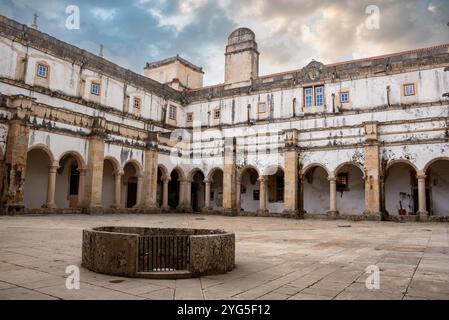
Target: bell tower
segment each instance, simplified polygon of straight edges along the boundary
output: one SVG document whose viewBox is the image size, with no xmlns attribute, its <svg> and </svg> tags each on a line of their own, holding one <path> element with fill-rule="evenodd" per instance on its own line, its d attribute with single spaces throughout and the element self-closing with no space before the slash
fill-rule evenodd
<svg viewBox="0 0 449 320">
<path fill-rule="evenodd" d="M 255 79 L 258 77 L 259 69 L 259 53 L 257 49 L 257 45 L 254 32 L 247 28 L 239 28 L 231 33 L 228 39 L 228 45 L 226 46 L 225 61 L 225 84 L 232 84 L 232 86 L 241 86 L 249 84 L 251 79 Z"/>
</svg>

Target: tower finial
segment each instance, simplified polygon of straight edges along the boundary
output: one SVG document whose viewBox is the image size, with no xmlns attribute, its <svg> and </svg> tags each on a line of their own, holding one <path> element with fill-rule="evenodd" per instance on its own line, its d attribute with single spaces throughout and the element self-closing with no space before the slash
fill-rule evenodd
<svg viewBox="0 0 449 320">
<path fill-rule="evenodd" d="M 34 13 L 33 19 L 33 23 L 31 24 L 31 28 L 38 29 L 37 20 L 38 16 L 37 13 Z"/>
<path fill-rule="evenodd" d="M 102 57 L 103 57 L 103 44 L 100 44 L 100 49 L 99 56 Z"/>
</svg>

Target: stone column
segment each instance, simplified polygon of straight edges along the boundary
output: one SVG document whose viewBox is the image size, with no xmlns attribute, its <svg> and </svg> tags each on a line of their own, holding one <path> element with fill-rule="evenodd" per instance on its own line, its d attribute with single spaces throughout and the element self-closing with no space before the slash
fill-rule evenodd
<svg viewBox="0 0 449 320">
<path fill-rule="evenodd" d="M 139 207 L 141 206 L 142 200 L 142 185 L 143 179 L 142 175 L 138 175 L 140 176 L 137 176 L 137 189 L 136 202 L 136 206 L 135 204 L 134 208 Z"/>
<path fill-rule="evenodd" d="M 185 190 L 184 199 L 183 210 L 186 212 L 193 212 L 191 201 L 191 190 L 192 180 L 188 179 L 185 182 Z"/>
<path fill-rule="evenodd" d="M 418 215 L 419 220 L 423 220 L 424 221 L 428 219 L 428 215 L 429 215 L 428 211 L 426 209 L 426 176 L 423 172 L 419 172 L 417 175 L 418 183 L 418 199 L 419 209 L 417 213 Z"/>
<path fill-rule="evenodd" d="M 298 207 L 299 215 L 302 217 L 306 213 L 304 209 L 304 177 L 305 176 L 301 175 L 299 177 L 299 186 L 298 203 Z"/>
<path fill-rule="evenodd" d="M 238 213 L 236 207 L 236 143 L 236 139 L 233 137 L 226 137 L 225 141 L 223 177 L 223 211 L 224 215 L 232 216 L 236 216 Z"/>
<path fill-rule="evenodd" d="M 85 181 L 82 185 L 80 182 L 80 186 L 84 186 L 85 191 L 84 196 L 84 200 L 82 203 L 83 211 L 90 213 L 102 213 L 102 188 L 103 176 L 104 154 L 104 140 L 99 136 L 92 136 L 89 140 L 87 163 L 85 178 Z"/>
<path fill-rule="evenodd" d="M 379 152 L 378 131 L 378 122 L 365 122 L 365 143 L 364 147 L 365 159 L 365 209 L 363 213 L 366 219 L 373 220 L 380 220 L 382 215 L 381 212 L 381 197 L 380 174 L 381 173 L 380 166 Z"/>
<path fill-rule="evenodd" d="M 47 200 L 45 206 L 45 207 L 50 209 L 56 207 L 55 204 L 55 189 L 57 173 L 58 165 L 56 162 L 49 167 L 48 181 L 47 196 Z"/>
<path fill-rule="evenodd" d="M 170 179 L 165 177 L 162 181 L 163 182 L 162 199 L 162 209 L 165 211 L 169 211 L 168 198 L 168 187 Z"/>
<path fill-rule="evenodd" d="M 259 209 L 257 210 L 257 214 L 260 215 L 267 215 L 268 213 L 266 202 L 267 192 L 266 188 L 266 184 L 267 180 L 265 176 L 260 176 L 258 180 L 259 182 Z"/>
<path fill-rule="evenodd" d="M 299 153 L 298 144 L 298 130 L 292 129 L 284 132 L 285 136 L 284 159 L 284 208 L 283 215 L 292 216 L 299 217 L 298 202 L 298 157 Z"/>
<path fill-rule="evenodd" d="M 78 168 L 79 174 L 78 194 L 78 206 L 79 208 L 83 208 L 84 204 L 85 187 L 86 173 L 86 169 L 84 168 Z"/>
<path fill-rule="evenodd" d="M 20 95 L 7 98 L 7 108 L 10 113 L 10 117 L 8 133 L 5 149 L 4 171 L 2 185 L 3 185 L 1 197 L 3 208 L 0 209 L 3 213 L 7 214 L 22 213 L 24 210 L 24 188 L 29 136 L 29 128 L 27 125 L 27 117 L 30 115 L 28 110 L 32 110 L 34 99 Z"/>
<path fill-rule="evenodd" d="M 330 187 L 330 203 L 329 208 L 330 208 L 327 214 L 329 218 L 334 218 L 337 216 L 338 216 L 337 204 L 336 191 L 336 180 L 335 176 L 331 176 L 329 177 Z"/>
<path fill-rule="evenodd" d="M 210 201 L 211 185 L 212 181 L 210 180 L 205 179 L 204 181 L 205 185 L 205 206 L 204 206 L 202 211 L 205 212 L 212 210 Z"/>
<path fill-rule="evenodd" d="M 241 210 L 241 177 L 239 176 L 236 181 L 236 210 L 237 214 L 240 214 Z"/>
<path fill-rule="evenodd" d="M 178 205 L 177 210 L 182 210 L 183 206 L 185 202 L 185 188 L 186 190 L 185 180 L 180 178 L 178 179 L 179 183 L 179 194 Z"/>
<path fill-rule="evenodd" d="M 158 154 L 157 147 L 155 144 L 158 138 L 152 137 L 150 141 L 146 143 L 148 144 L 144 154 L 144 167 L 143 178 L 142 193 L 143 197 L 140 204 L 142 212 L 149 213 L 156 213 L 160 211 L 157 204 L 157 185 L 158 163 Z"/>
<path fill-rule="evenodd" d="M 121 207 L 121 182 L 123 174 L 122 172 L 115 172 L 114 175 L 114 199 L 113 208 L 118 209 Z"/>
</svg>

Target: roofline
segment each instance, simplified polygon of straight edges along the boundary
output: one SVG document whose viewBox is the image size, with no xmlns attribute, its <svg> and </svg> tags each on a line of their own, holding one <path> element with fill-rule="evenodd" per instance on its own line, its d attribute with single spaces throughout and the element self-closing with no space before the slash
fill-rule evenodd
<svg viewBox="0 0 449 320">
<path fill-rule="evenodd" d="M 178 61 L 187 67 L 188 67 L 196 71 L 204 74 L 202 67 L 197 66 L 192 63 L 181 57 L 180 57 L 178 53 L 176 56 L 171 57 L 156 61 L 152 62 L 147 62 L 145 68 L 143 69 L 151 69 L 156 68 L 160 66 L 166 65 L 176 61 Z"/>
</svg>

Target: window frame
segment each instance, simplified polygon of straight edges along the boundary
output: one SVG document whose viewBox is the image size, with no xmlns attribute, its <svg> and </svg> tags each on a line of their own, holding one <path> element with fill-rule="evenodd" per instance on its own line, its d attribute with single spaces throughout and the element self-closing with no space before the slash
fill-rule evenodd
<svg viewBox="0 0 449 320">
<path fill-rule="evenodd" d="M 99 96 L 101 95 L 101 82 L 99 81 L 91 81 L 90 86 L 90 93 L 94 95 Z M 98 91 L 96 94 L 93 90 L 94 85 L 95 85 L 98 87 Z"/>
<path fill-rule="evenodd" d="M 343 91 L 341 92 L 340 93 L 340 103 L 349 103 L 350 101 L 350 95 L 349 91 Z M 343 96 L 346 95 L 347 95 L 347 100 L 345 101 L 343 101 Z"/>
<path fill-rule="evenodd" d="M 41 62 L 38 62 L 37 64 L 36 71 L 36 75 L 41 78 L 46 79 L 48 79 L 49 71 L 49 67 L 48 65 Z M 40 71 L 40 67 L 46 68 L 45 69 L 45 76 L 42 76 L 39 71 Z"/>
<path fill-rule="evenodd" d="M 266 110 L 267 110 L 266 106 L 266 102 L 259 102 L 258 105 L 258 109 L 257 107 L 258 114 L 263 114 L 267 112 Z M 260 108 L 263 104 L 264 108 L 262 112 Z"/>
<path fill-rule="evenodd" d="M 343 173 L 338 173 L 336 177 L 336 190 L 340 192 L 349 190 L 349 173 L 345 172 L 341 172 Z M 341 184 L 342 179 L 343 179 L 345 183 Z"/>
<path fill-rule="evenodd" d="M 189 122 L 193 122 L 193 112 L 190 112 L 186 113 L 186 121 Z"/>
<path fill-rule="evenodd" d="M 315 106 L 318 107 L 324 106 L 324 85 L 317 85 L 319 86 L 314 86 L 314 98 Z M 318 96 L 321 95 L 321 104 L 318 104 Z M 322 92 L 319 94 L 317 93 L 318 89 L 322 89 Z"/>
<path fill-rule="evenodd" d="M 142 99 L 138 97 L 133 97 L 133 108 L 136 109 L 141 110 L 142 103 Z M 138 102 L 137 105 L 136 107 L 136 102 Z"/>
<path fill-rule="evenodd" d="M 304 99 L 304 105 L 306 108 L 310 108 L 314 106 L 314 88 L 313 86 L 311 87 L 306 87 L 303 89 Z M 309 96 L 311 99 L 310 98 L 310 103 L 309 105 L 308 100 Z M 308 93 L 306 92 L 310 90 L 310 93 Z"/>
<path fill-rule="evenodd" d="M 214 116 L 214 119 L 220 119 L 221 115 L 221 110 L 219 109 L 214 109 L 214 114 L 213 112 Z"/>
<path fill-rule="evenodd" d="M 416 94 L 416 87 L 415 83 L 405 83 L 407 84 L 403 84 L 403 92 L 405 97 L 411 96 L 415 96 Z M 409 94 L 407 92 L 407 87 L 412 87 L 413 89 L 413 93 Z"/>
<path fill-rule="evenodd" d="M 177 106 L 171 105 L 169 105 L 169 109 L 168 116 L 170 120 L 177 120 Z"/>
</svg>

